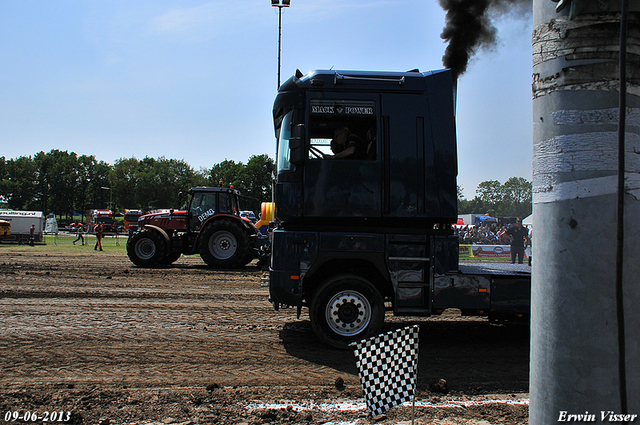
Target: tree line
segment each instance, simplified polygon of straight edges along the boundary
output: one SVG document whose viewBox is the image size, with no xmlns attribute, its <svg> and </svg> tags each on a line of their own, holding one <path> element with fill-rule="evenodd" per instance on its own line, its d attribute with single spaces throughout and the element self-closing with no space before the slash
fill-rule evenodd
<svg viewBox="0 0 640 425">
<path fill-rule="evenodd" d="M 0 194 L 7 202 L 8 208 L 19 210 L 38 210 L 72 220 L 75 211 L 81 214 L 90 209 L 112 209 L 117 212 L 125 209 L 140 209 L 144 211 L 163 208 L 178 208 L 178 192 L 197 186 L 233 186 L 242 193 L 241 207 L 259 213 L 261 203 L 270 201 L 272 196 L 271 175 L 264 164 L 274 161 L 266 154 L 252 155 L 246 163 L 225 160 L 208 169 L 195 170 L 183 160 L 144 157 L 141 161 L 135 158 L 120 158 L 112 165 L 93 157 L 54 149 L 47 153 L 41 151 L 32 156 L 23 156 L 13 159 L 0 158 Z M 487 213 L 494 216 L 513 216 L 526 217 L 532 213 L 532 183 L 521 177 L 512 177 L 503 184 L 496 180 L 485 181 L 479 184 L 474 199 L 468 200 L 462 196 L 462 188 L 458 187 L 458 214 L 477 213 Z"/>
<path fill-rule="evenodd" d="M 528 217 L 532 212 L 532 183 L 521 177 L 511 177 L 503 184 L 496 180 L 489 180 L 480 183 L 476 190 L 476 196 L 470 200 L 465 199 L 462 194 L 462 187 L 458 186 L 458 214 L 488 214 L 494 217 Z"/>
<path fill-rule="evenodd" d="M 55 150 L 46 153 L 41 151 L 32 156 L 23 156 L 13 159 L 0 158 L 0 194 L 7 203 L 8 208 L 16 210 L 37 210 L 50 213 L 67 220 L 73 220 L 74 212 L 82 214 L 91 209 L 111 209 L 118 212 L 127 209 L 140 209 L 144 211 L 165 208 L 178 208 L 178 192 L 197 186 L 233 186 L 242 193 L 241 208 L 259 212 L 261 203 L 271 200 L 271 175 L 265 166 L 266 162 L 274 162 L 267 154 L 251 156 L 246 163 L 225 160 L 209 169 L 195 170 L 183 160 L 144 157 L 141 161 L 135 158 L 119 159 L 112 165 L 88 155 L 78 155 L 74 152 Z"/>
</svg>

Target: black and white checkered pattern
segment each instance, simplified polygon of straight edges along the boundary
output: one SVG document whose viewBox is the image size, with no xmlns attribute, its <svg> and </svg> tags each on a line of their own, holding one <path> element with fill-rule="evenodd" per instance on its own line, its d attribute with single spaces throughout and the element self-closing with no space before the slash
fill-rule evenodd
<svg viewBox="0 0 640 425">
<path fill-rule="evenodd" d="M 418 357 L 418 337 L 419 325 L 414 325 L 392 331 L 355 343 L 355 350 L 356 362 L 367 406 L 373 417 L 380 415 L 393 407 L 411 399 L 415 391 Z"/>
</svg>

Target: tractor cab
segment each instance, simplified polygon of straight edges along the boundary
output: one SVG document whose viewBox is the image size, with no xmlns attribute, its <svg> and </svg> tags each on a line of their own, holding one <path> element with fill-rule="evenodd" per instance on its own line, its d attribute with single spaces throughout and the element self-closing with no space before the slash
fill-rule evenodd
<svg viewBox="0 0 640 425">
<path fill-rule="evenodd" d="M 239 212 L 238 198 L 240 194 L 237 190 L 230 188 L 197 187 L 189 190 L 190 197 L 187 209 L 187 215 L 188 227 L 190 232 L 199 232 L 206 221 L 211 217 L 218 214 L 222 214 L 238 216 Z"/>
</svg>

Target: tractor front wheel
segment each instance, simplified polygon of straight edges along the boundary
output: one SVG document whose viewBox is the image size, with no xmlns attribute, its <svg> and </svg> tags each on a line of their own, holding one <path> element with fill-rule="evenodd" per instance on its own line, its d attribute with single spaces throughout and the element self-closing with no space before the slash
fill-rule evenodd
<svg viewBox="0 0 640 425">
<path fill-rule="evenodd" d="M 156 232 L 152 230 L 143 230 L 136 233 L 127 240 L 127 254 L 130 260 L 136 265 L 140 267 L 150 267 L 158 264 L 165 255 L 166 248 L 160 235 Z"/>
<path fill-rule="evenodd" d="M 210 268 L 233 268 L 242 266 L 246 264 L 245 259 L 249 256 L 250 242 L 250 238 L 248 233 L 240 223 L 231 219 L 221 219 L 212 222 L 206 226 L 201 235 L 200 248 L 200 255 Z"/>
</svg>

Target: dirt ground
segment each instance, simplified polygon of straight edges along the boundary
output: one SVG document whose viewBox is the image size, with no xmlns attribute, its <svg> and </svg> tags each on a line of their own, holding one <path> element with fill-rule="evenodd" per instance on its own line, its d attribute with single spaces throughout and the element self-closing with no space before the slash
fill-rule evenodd
<svg viewBox="0 0 640 425">
<path fill-rule="evenodd" d="M 215 271 L 204 268 L 199 257 L 182 257 L 170 268 L 142 269 L 132 265 L 124 254 L 86 250 L 70 254 L 1 245 L 0 258 L 0 423 L 10 423 L 12 413 L 32 423 L 56 422 L 78 424 L 260 424 L 264 423 L 325 424 L 411 423 L 411 404 L 394 408 L 381 417 L 371 420 L 366 410 L 352 352 L 336 350 L 320 343 L 313 332 L 305 308 L 299 320 L 294 309 L 274 311 L 267 300 L 268 292 L 262 271 L 254 265 L 234 271 Z M 415 416 L 417 424 L 527 424 L 528 408 L 529 325 L 525 324 L 492 324 L 485 320 L 459 317 L 455 313 L 433 318 L 387 318 L 388 328 L 420 323 L 420 354 Z"/>
</svg>

